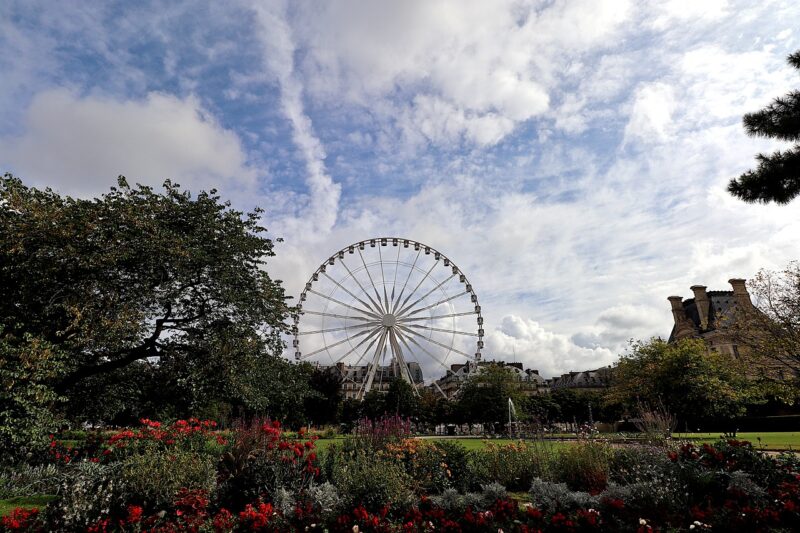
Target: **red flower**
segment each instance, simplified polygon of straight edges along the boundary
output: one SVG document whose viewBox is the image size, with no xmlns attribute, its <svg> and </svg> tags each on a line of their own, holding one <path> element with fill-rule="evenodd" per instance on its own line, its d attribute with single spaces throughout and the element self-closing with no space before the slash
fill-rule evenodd
<svg viewBox="0 0 800 533">
<path fill-rule="evenodd" d="M 142 519 L 143 510 L 141 506 L 133 505 L 128 505 L 127 509 L 128 515 L 127 520 L 126 518 L 126 523 L 131 524 L 137 523 Z"/>
<path fill-rule="evenodd" d="M 24 531 L 30 529 L 35 521 L 39 512 L 38 509 L 28 509 L 17 507 L 9 514 L 0 520 L 0 524 L 6 529 L 10 531 Z"/>
</svg>

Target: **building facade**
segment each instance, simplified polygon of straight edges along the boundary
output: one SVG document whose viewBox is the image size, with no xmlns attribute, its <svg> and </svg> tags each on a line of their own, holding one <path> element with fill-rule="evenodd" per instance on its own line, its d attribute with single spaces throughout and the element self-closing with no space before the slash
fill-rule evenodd
<svg viewBox="0 0 800 533">
<path fill-rule="evenodd" d="M 548 389 L 546 381 L 535 369 L 524 369 L 522 362 L 486 361 L 481 361 L 471 368 L 468 364 L 452 364 L 445 376 L 435 381 L 431 386 L 435 392 L 442 394 L 449 400 L 455 399 L 462 385 L 473 376 L 479 373 L 489 365 L 499 365 L 511 371 L 514 381 L 523 394 L 530 396 L 546 393 Z"/>
<path fill-rule="evenodd" d="M 347 365 L 341 362 L 333 366 L 320 366 L 338 374 L 341 378 L 341 391 L 345 399 L 361 399 L 369 373 L 369 365 Z M 396 379 L 403 379 L 399 363 L 393 358 L 390 364 L 381 366 L 376 370 L 370 390 L 387 393 L 392 382 Z M 406 364 L 414 386 L 420 386 L 424 380 L 422 369 L 417 362 L 407 362 Z"/>
</svg>

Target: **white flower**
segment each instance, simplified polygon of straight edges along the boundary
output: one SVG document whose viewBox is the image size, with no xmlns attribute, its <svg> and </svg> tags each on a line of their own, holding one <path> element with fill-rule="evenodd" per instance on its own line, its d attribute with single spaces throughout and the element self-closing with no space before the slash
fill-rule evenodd
<svg viewBox="0 0 800 533">
<path fill-rule="evenodd" d="M 352 529 L 352 532 L 355 533 L 359 533 L 359 529 L 358 525 L 354 525 Z"/>
<path fill-rule="evenodd" d="M 641 518 L 639 520 L 639 524 L 642 526 L 647 525 L 647 521 L 645 519 Z"/>
<path fill-rule="evenodd" d="M 691 524 L 689 527 L 690 530 L 695 529 L 696 525 L 695 527 L 695 524 Z"/>
</svg>

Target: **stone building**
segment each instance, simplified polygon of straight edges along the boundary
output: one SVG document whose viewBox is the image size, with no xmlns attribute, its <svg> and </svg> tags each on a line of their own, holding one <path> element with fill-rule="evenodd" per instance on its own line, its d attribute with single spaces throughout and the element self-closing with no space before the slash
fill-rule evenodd
<svg viewBox="0 0 800 533">
<path fill-rule="evenodd" d="M 356 399 L 360 397 L 369 373 L 369 365 L 347 365 L 341 362 L 333 366 L 321 367 L 336 371 L 342 378 L 341 389 L 344 399 Z M 372 390 L 384 393 L 388 392 L 391 382 L 396 379 L 403 379 L 398 362 L 393 358 L 389 365 L 380 366 L 376 371 L 371 388 Z M 423 383 L 423 373 L 419 363 L 411 361 L 406 363 L 413 385 L 418 386 Z"/>
<path fill-rule="evenodd" d="M 703 338 L 712 349 L 738 357 L 740 356 L 739 347 L 726 327 L 735 318 L 736 310 L 753 307 L 744 279 L 735 278 L 729 280 L 732 291 L 707 291 L 707 286 L 695 285 L 691 287 L 694 297 L 684 300 L 679 296 L 671 296 L 667 299 L 671 305 L 674 323 L 668 342 L 674 342 L 688 338 Z"/>
<path fill-rule="evenodd" d="M 585 371 L 573 371 L 550 379 L 548 384 L 551 392 L 562 389 L 573 389 L 589 391 L 601 391 L 606 389 L 610 386 L 612 374 L 612 367 L 603 367 L 598 369 Z"/>
<path fill-rule="evenodd" d="M 444 395 L 449 400 L 455 399 L 460 388 L 467 379 L 480 372 L 489 365 L 499 365 L 508 369 L 512 372 L 513 378 L 519 389 L 527 396 L 531 396 L 547 392 L 547 384 L 545 379 L 539 375 L 538 370 L 532 369 L 525 369 L 521 362 L 488 361 L 480 361 L 475 368 L 471 371 L 468 364 L 452 364 L 445 376 L 437 380 L 432 386 L 435 391 Z"/>
</svg>

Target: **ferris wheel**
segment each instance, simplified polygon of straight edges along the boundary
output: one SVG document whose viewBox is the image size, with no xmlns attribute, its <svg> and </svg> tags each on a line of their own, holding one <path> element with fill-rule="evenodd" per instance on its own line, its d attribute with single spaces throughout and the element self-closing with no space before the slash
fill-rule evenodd
<svg viewBox="0 0 800 533">
<path fill-rule="evenodd" d="M 384 376 L 402 379 L 413 385 L 416 392 L 422 385 L 421 369 L 435 370 L 438 366 L 451 373 L 450 364 L 461 363 L 473 368 L 480 359 L 484 332 L 481 310 L 476 293 L 464 274 L 450 259 L 431 247 L 409 239 L 384 237 L 365 240 L 350 245 L 329 256 L 313 274 L 301 293 L 294 317 L 293 344 L 296 359 L 313 361 L 339 369 L 346 388 L 350 386 L 354 397 L 361 399 L 372 389 L 382 390 Z"/>
</svg>

